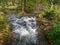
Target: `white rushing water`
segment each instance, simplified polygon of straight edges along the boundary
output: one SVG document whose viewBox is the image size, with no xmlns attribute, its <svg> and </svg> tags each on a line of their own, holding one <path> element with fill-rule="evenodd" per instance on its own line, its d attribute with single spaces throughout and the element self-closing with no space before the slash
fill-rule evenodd
<svg viewBox="0 0 60 45">
<path fill-rule="evenodd" d="M 37 33 L 36 29 L 37 31 L 36 22 L 36 18 L 31 16 L 31 17 L 26 16 L 22 16 L 20 17 L 16 15 L 11 15 L 9 19 L 9 24 L 12 29 L 11 34 L 12 36 L 12 32 L 13 33 L 17 34 L 14 36 L 13 34 L 15 41 L 10 44 L 12 45 L 36 45 L 37 39 Z M 17 40 L 18 38 L 18 42 Z"/>
</svg>

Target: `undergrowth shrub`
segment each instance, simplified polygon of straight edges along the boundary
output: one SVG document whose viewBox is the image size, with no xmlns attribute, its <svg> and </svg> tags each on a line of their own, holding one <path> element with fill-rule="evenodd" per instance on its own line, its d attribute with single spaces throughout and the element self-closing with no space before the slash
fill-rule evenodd
<svg viewBox="0 0 60 45">
<path fill-rule="evenodd" d="M 50 20 L 54 19 L 55 15 L 55 14 L 54 10 L 49 11 L 45 10 L 45 14 L 44 17 L 49 20 Z"/>
<path fill-rule="evenodd" d="M 49 41 L 53 40 L 53 42 L 50 42 L 54 44 L 52 45 L 60 45 L 60 22 L 56 22 L 52 24 L 52 27 L 50 31 L 48 32 L 47 37 L 49 40 Z"/>
</svg>

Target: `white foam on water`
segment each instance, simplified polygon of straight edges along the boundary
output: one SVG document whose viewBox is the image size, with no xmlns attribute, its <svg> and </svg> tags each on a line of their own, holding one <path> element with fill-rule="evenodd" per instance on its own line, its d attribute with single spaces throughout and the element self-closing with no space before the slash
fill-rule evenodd
<svg viewBox="0 0 60 45">
<path fill-rule="evenodd" d="M 15 38 L 19 38 L 19 40 L 23 40 L 22 39 L 25 41 L 21 41 L 24 43 L 22 45 L 28 45 L 25 43 L 31 43 L 29 42 L 36 43 L 37 37 L 36 38 L 37 34 L 37 33 L 36 29 L 37 31 L 36 23 L 36 18 L 34 17 L 23 16 L 21 17 L 20 18 L 14 15 L 9 18 L 9 23 L 12 28 L 13 27 L 12 33 L 15 32 L 17 37 Z M 16 45 L 21 45 L 19 44 L 17 43 Z M 11 26 L 11 25 L 12 25 L 13 26 Z M 18 35 L 19 36 L 17 36 L 17 35 Z M 12 43 L 12 45 L 13 45 L 13 44 Z M 15 45 L 15 44 L 14 43 L 14 45 Z"/>
</svg>

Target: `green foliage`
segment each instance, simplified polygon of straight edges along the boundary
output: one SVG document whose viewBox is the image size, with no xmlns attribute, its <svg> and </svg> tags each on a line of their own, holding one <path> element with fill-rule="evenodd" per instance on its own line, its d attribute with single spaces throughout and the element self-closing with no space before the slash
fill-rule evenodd
<svg viewBox="0 0 60 45">
<path fill-rule="evenodd" d="M 19 6 L 23 6 L 21 4 L 22 0 L 1 0 L 0 3 L 0 10 L 7 9 L 17 9 L 18 7 L 22 8 Z"/>
<path fill-rule="evenodd" d="M 58 0 L 37 0 L 40 1 L 42 3 L 46 3 L 51 4 L 51 3 L 55 4 L 59 4 L 60 2 L 60 0 L 56 1 Z"/>
<path fill-rule="evenodd" d="M 8 36 L 9 32 L 9 26 L 6 21 L 7 21 L 7 17 L 4 15 L 0 15 L 0 31 L 1 35 L 0 36 L 0 40 L 4 39 Z"/>
<path fill-rule="evenodd" d="M 50 10 L 46 9 L 48 10 L 44 10 L 45 15 L 44 16 L 46 19 L 51 20 L 55 19 L 56 14 L 54 10 Z"/>
<path fill-rule="evenodd" d="M 60 45 L 60 22 L 57 22 L 52 24 L 52 28 L 48 33 L 47 37 L 49 40 L 53 40 L 53 45 Z"/>
<path fill-rule="evenodd" d="M 32 12 L 35 8 L 36 4 L 35 6 L 36 2 L 33 0 L 28 0 L 26 1 L 25 10 L 27 12 Z"/>
<path fill-rule="evenodd" d="M 54 45 L 60 45 L 60 39 L 56 39 L 54 42 Z"/>
</svg>

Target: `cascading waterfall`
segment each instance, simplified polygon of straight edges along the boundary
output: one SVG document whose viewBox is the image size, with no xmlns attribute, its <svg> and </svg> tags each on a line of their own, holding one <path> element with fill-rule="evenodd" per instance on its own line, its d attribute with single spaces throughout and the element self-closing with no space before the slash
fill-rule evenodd
<svg viewBox="0 0 60 45">
<path fill-rule="evenodd" d="M 36 45 L 37 43 L 37 33 L 36 29 L 37 31 L 36 22 L 36 18 L 32 16 L 28 17 L 30 16 L 23 16 L 11 15 L 9 18 L 9 24 L 12 29 L 11 31 L 11 35 L 13 35 L 14 39 L 14 41 L 10 44 L 13 45 Z M 12 34 L 15 33 L 15 36 Z"/>
</svg>

